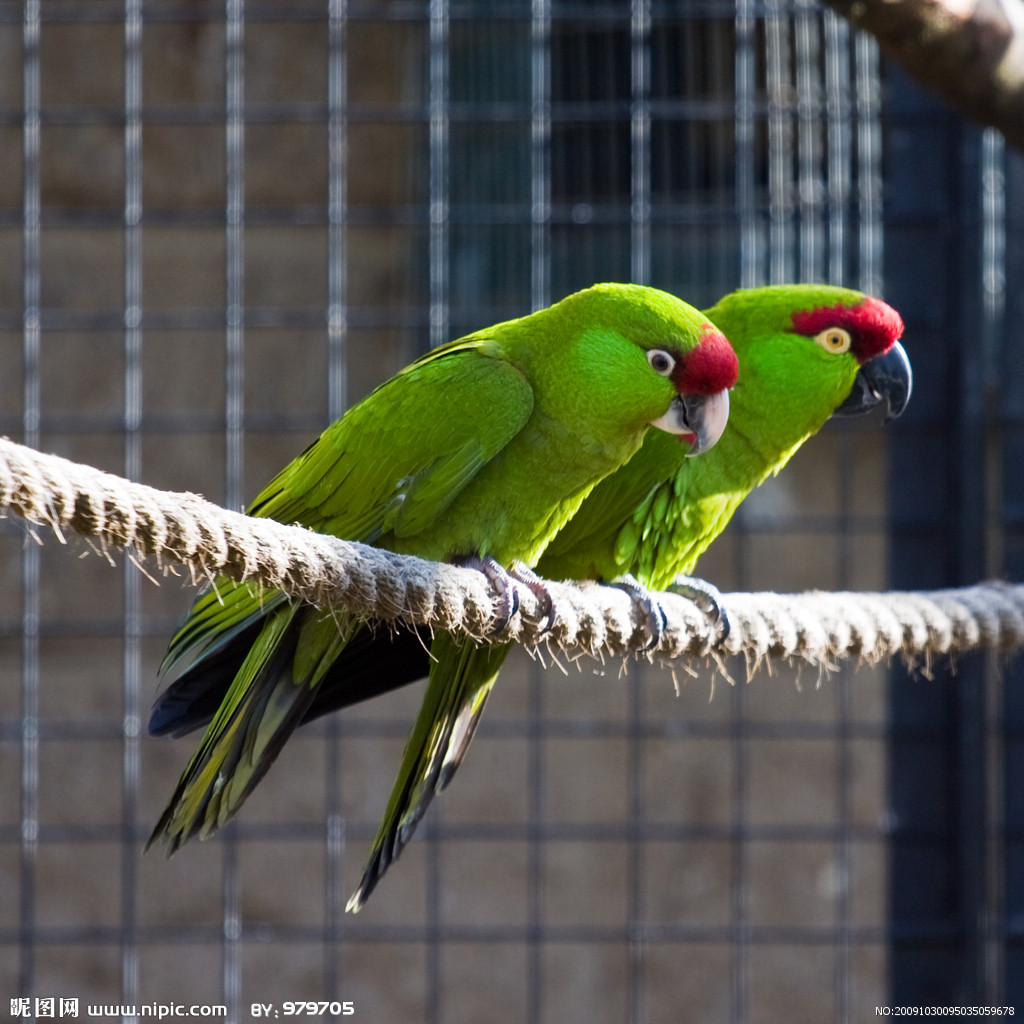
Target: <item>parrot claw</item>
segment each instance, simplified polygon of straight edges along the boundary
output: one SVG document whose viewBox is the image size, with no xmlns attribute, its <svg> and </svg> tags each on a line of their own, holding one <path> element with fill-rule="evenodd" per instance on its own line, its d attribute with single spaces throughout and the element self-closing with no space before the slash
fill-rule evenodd
<svg viewBox="0 0 1024 1024">
<path fill-rule="evenodd" d="M 699 578 L 679 575 L 667 589 L 667 590 L 691 601 L 703 613 L 716 634 L 712 646 L 718 648 L 725 642 L 731 632 L 731 625 L 727 614 L 723 606 L 720 591 L 713 585 Z"/>
<path fill-rule="evenodd" d="M 500 634 L 520 608 L 520 598 L 517 585 L 523 585 L 532 592 L 540 605 L 541 617 L 540 636 L 546 633 L 553 627 L 555 614 L 553 601 L 543 581 L 524 563 L 515 560 L 507 571 L 491 556 L 478 557 L 471 556 L 458 560 L 458 564 L 481 571 L 499 594 L 495 610 L 495 622 L 491 629 L 492 634 Z"/>
<path fill-rule="evenodd" d="M 553 600 L 543 580 L 531 569 L 523 563 L 517 560 L 510 567 L 509 574 L 515 581 L 527 587 L 536 598 L 540 608 L 540 626 L 538 636 L 544 635 L 552 629 L 555 621 L 555 610 Z"/>
<path fill-rule="evenodd" d="M 655 649 L 661 641 L 667 622 L 664 612 L 661 606 L 653 597 L 649 590 L 642 586 L 636 578 L 630 574 L 626 574 L 608 584 L 624 591 L 640 604 L 645 612 L 646 620 L 645 624 L 648 640 L 638 653 L 646 653 Z"/>
<path fill-rule="evenodd" d="M 491 628 L 491 634 L 498 634 L 502 632 L 519 609 L 520 600 L 514 576 L 508 572 L 491 556 L 469 556 L 455 560 L 455 564 L 481 571 L 499 594 L 494 611 L 495 622 Z"/>
</svg>

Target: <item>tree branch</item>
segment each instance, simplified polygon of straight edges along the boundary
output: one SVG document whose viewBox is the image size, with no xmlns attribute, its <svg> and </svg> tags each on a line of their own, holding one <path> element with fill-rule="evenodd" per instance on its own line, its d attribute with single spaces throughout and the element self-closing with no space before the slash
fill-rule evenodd
<svg viewBox="0 0 1024 1024">
<path fill-rule="evenodd" d="M 826 0 L 829 6 L 856 27 L 872 33 L 884 53 L 902 66 L 914 79 L 956 109 L 976 121 L 999 129 L 1011 145 L 1024 152 L 1024 4 L 1019 0 Z"/>
</svg>

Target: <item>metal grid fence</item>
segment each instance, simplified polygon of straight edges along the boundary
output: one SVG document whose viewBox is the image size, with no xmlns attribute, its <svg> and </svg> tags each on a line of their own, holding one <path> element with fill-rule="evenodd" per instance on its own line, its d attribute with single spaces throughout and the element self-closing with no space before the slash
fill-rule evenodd
<svg viewBox="0 0 1024 1024">
<path fill-rule="evenodd" d="M 542 304 L 595 280 L 645 280 L 705 305 L 735 286 L 803 278 L 882 290 L 881 79 L 874 45 L 813 4 L 716 0 L 689 3 L 411 0 L 124 0 L 0 0 L 0 431 L 27 443 L 170 489 L 196 490 L 236 508 L 330 419 L 429 345 Z M 0 975 L 3 997 L 77 997 L 84 1004 L 223 1004 L 240 1020 L 254 1003 L 350 999 L 359 1019 L 418 1021 L 741 1021 L 859 1019 L 887 1000 L 886 674 L 862 669 L 802 680 L 783 667 L 745 687 L 702 670 L 680 685 L 652 670 L 564 675 L 521 657 L 509 662 L 467 765 L 361 915 L 343 915 L 420 694 L 402 691 L 300 731 L 239 818 L 219 837 L 165 860 L 140 848 L 195 740 L 151 741 L 143 735 L 156 664 L 192 593 L 172 577 L 155 585 L 138 571 L 3 523 L 0 542 Z M 887 580 L 886 436 L 875 425 L 827 430 L 749 503 L 700 568 L 722 588 L 882 588 Z"/>
</svg>

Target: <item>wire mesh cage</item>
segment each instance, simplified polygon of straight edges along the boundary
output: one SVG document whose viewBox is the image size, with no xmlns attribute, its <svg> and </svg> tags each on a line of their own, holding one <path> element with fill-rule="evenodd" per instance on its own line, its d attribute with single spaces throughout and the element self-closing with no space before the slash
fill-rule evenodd
<svg viewBox="0 0 1024 1024">
<path fill-rule="evenodd" d="M 0 2 L 0 433 L 167 490 L 191 490 L 238 509 L 330 420 L 431 345 L 543 305 L 599 279 L 649 282 L 705 306 L 735 287 L 803 278 L 883 292 L 883 263 L 924 253 L 946 208 L 903 180 L 890 226 L 892 173 L 883 166 L 883 81 L 874 44 L 816 5 L 800 2 L 610 0 L 605 3 L 306 0 Z M 894 742 L 887 672 L 853 665 L 820 678 L 782 666 L 747 683 L 743 664 L 670 675 L 643 664 L 562 670 L 517 652 L 500 679 L 468 763 L 362 913 L 344 914 L 422 691 L 408 688 L 300 729 L 235 823 L 168 860 L 141 849 L 195 741 L 147 739 L 145 725 L 165 644 L 194 595 L 187 581 L 2 522 L 0 540 L 0 978 L 10 999 L 78 998 L 84 1006 L 222 1005 L 232 1021 L 287 1002 L 327 1001 L 326 1015 L 417 1021 L 855 1020 L 890 1000 L 892 912 L 890 759 Z M 927 407 L 903 432 L 829 424 L 778 478 L 756 491 L 698 569 L 723 589 L 880 589 L 902 572 L 891 548 L 909 536 L 916 565 L 950 549 L 940 529 L 925 543 L 910 494 L 942 413 Z M 963 173 L 990 186 L 971 235 L 988 245 L 977 283 L 991 340 L 1003 324 L 1006 254 L 1004 152 L 991 134 Z M 887 286 L 926 327 L 924 263 Z M 912 106 L 893 117 L 895 148 L 938 125 Z M 889 473 L 893 435 L 910 441 Z M 922 378 L 942 390 L 946 366 Z"/>
</svg>

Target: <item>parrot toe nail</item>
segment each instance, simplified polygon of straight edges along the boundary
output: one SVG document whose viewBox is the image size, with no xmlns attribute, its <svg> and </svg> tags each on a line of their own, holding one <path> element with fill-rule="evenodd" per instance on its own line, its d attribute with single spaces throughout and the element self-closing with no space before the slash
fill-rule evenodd
<svg viewBox="0 0 1024 1024">
<path fill-rule="evenodd" d="M 648 639 L 638 653 L 647 653 L 657 648 L 661 641 L 667 622 L 664 610 L 647 589 L 640 584 L 632 575 L 627 574 L 614 581 L 610 585 L 623 590 L 641 605 L 645 614 L 645 627 Z"/>
<path fill-rule="evenodd" d="M 525 564 L 517 561 L 510 568 L 509 573 L 513 579 L 527 587 L 537 600 L 540 610 L 538 635 L 542 636 L 551 630 L 554 625 L 556 614 L 554 602 L 543 580 Z"/>
<path fill-rule="evenodd" d="M 505 583 L 500 600 L 500 609 L 496 614 L 497 621 L 491 632 L 498 633 L 503 631 L 519 609 L 520 603 L 520 596 L 514 582 L 510 585 Z"/>
<path fill-rule="evenodd" d="M 519 584 L 525 587 L 535 596 L 540 608 L 540 636 L 549 631 L 555 623 L 554 603 L 543 580 L 524 564 L 516 561 L 507 570 L 490 556 L 480 558 L 474 556 L 458 560 L 458 564 L 476 569 L 485 575 L 498 595 L 494 611 L 494 622 L 490 629 L 491 634 L 496 635 L 503 631 L 520 608 L 521 602 Z"/>
<path fill-rule="evenodd" d="M 456 564 L 482 572 L 497 593 L 493 614 L 494 621 L 490 628 L 490 633 L 496 635 L 502 632 L 519 609 L 520 599 L 515 580 L 495 559 L 489 556 L 470 556 L 454 560 Z"/>
<path fill-rule="evenodd" d="M 718 636 L 713 646 L 717 648 L 722 647 L 729 636 L 731 632 L 731 622 L 724 608 L 719 607 L 720 615 L 718 623 Z"/>
<path fill-rule="evenodd" d="M 695 577 L 680 576 L 666 589 L 689 600 L 704 614 L 714 633 L 712 647 L 719 648 L 731 633 L 731 624 L 723 605 L 720 591 L 714 585 Z"/>
</svg>

